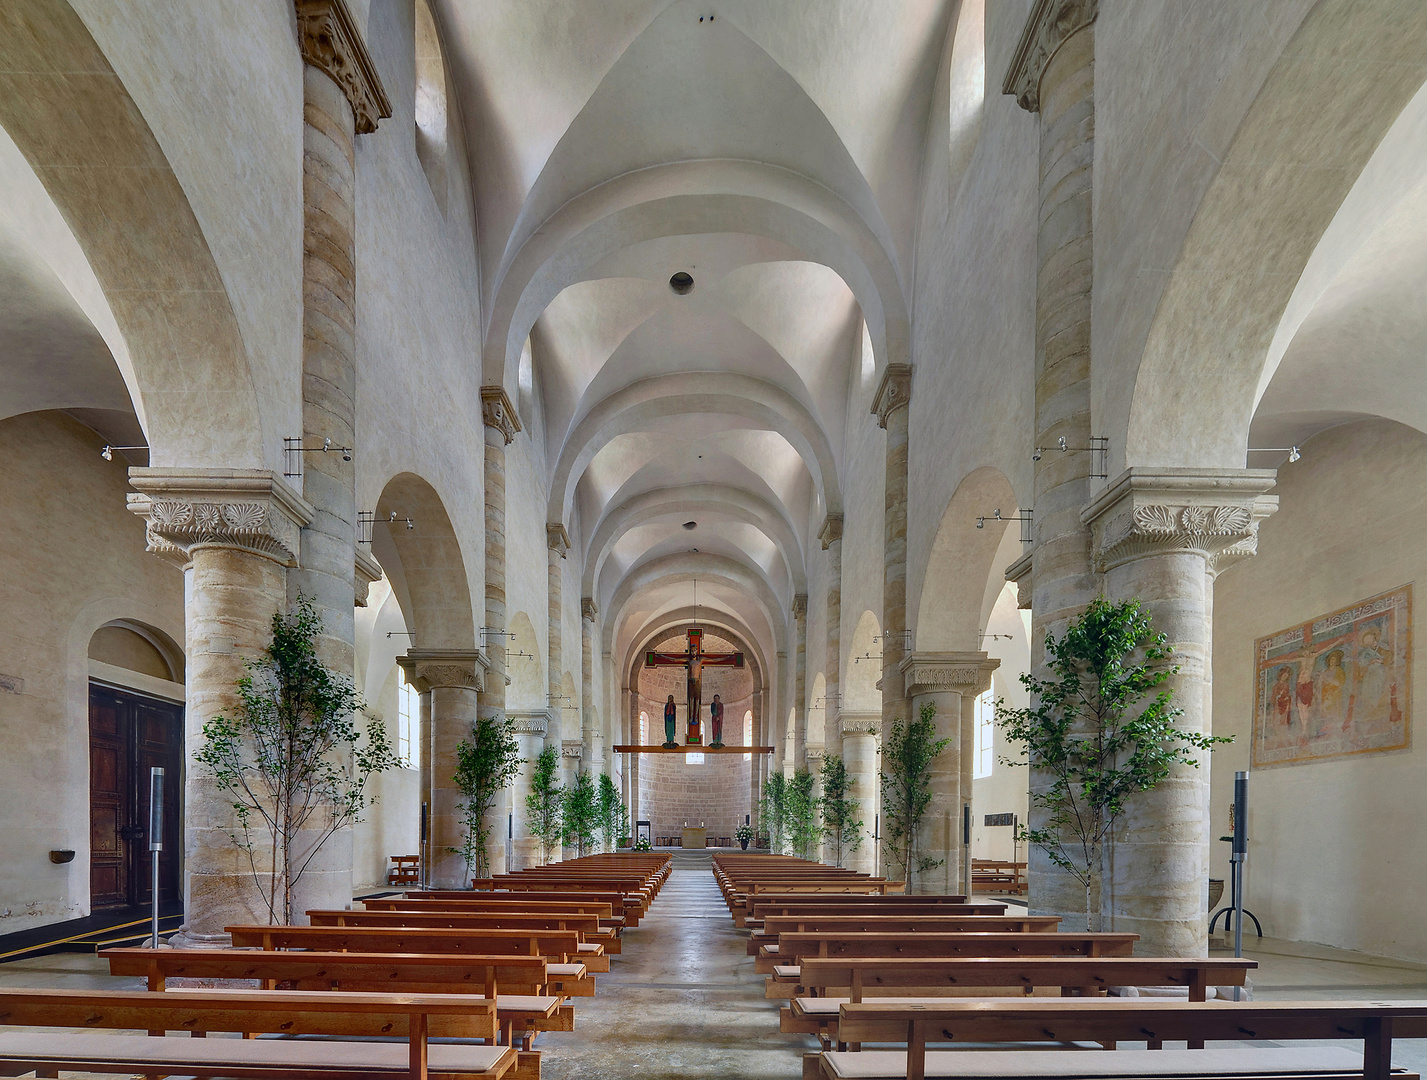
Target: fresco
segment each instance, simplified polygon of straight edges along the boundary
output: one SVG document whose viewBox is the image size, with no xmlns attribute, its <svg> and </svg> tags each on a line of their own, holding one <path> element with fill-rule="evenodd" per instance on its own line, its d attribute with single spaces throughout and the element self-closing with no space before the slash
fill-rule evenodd
<svg viewBox="0 0 1427 1080">
<path fill-rule="evenodd" d="M 1406 749 L 1410 744 L 1411 584 L 1255 641 L 1256 684 L 1252 764 L 1256 767 L 1300 763 L 1358 754 Z"/>
</svg>

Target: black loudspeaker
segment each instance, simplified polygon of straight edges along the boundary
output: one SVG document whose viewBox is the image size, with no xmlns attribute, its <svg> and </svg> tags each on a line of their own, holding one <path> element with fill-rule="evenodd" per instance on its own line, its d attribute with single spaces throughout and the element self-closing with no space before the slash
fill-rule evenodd
<svg viewBox="0 0 1427 1080">
<path fill-rule="evenodd" d="M 428 805 L 424 801 L 421 805 L 420 816 L 420 841 L 423 846 L 427 842 L 428 826 Z"/>
<path fill-rule="evenodd" d="M 1232 854 L 1241 859 L 1247 852 L 1248 772 L 1235 772 L 1234 791 L 1234 821 L 1232 841 Z"/>
<path fill-rule="evenodd" d="M 972 808 L 969 803 L 963 805 L 963 844 L 968 846 L 971 842 L 972 836 Z"/>
<path fill-rule="evenodd" d="M 163 851 L 164 823 L 164 769 L 160 767 L 151 767 L 150 811 L 149 820 L 149 851 Z"/>
</svg>

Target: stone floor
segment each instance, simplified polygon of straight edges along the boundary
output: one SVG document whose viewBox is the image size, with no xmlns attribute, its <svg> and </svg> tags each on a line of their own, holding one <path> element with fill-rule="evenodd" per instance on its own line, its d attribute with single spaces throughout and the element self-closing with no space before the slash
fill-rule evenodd
<svg viewBox="0 0 1427 1080">
<path fill-rule="evenodd" d="M 797 1080 L 802 1052 L 817 1048 L 813 1039 L 779 1034 L 778 1003 L 762 997 L 763 979 L 753 973 L 753 959 L 745 954 L 745 933 L 735 930 L 711 875 L 708 853 L 674 851 L 675 870 L 644 922 L 627 933 L 612 972 L 598 976 L 598 996 L 576 1000 L 576 1032 L 543 1034 L 538 1045 L 545 1052 L 542 1073 L 549 1080 L 698 1077 Z M 1245 952 L 1261 962 L 1253 983 L 1256 1001 L 1347 998 L 1351 1000 L 1427 999 L 1427 967 L 1310 945 L 1249 937 Z M 140 988 L 143 980 L 106 977 L 101 963 L 89 956 L 64 954 L 0 965 L 0 986 Z M 1396 1064 L 1427 1071 L 1427 1041 L 1397 1043 Z"/>
</svg>

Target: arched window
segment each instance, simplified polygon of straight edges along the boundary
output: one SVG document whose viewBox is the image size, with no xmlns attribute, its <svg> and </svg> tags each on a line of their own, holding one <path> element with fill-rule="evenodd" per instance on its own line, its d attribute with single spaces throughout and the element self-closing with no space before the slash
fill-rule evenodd
<svg viewBox="0 0 1427 1080">
<path fill-rule="evenodd" d="M 753 744 L 753 718 L 751 710 L 748 710 L 745 715 L 744 722 L 744 744 L 750 746 Z M 751 761 L 753 756 L 751 751 L 743 755 L 744 761 Z"/>
<path fill-rule="evenodd" d="M 419 716 L 419 696 L 416 690 L 403 678 L 398 687 L 398 709 L 397 754 L 409 768 L 419 768 L 420 763 Z"/>
<path fill-rule="evenodd" d="M 533 372 L 533 358 L 531 338 L 527 335 L 519 360 L 517 377 L 518 393 L 517 408 L 521 421 L 528 430 L 533 428 L 534 389 Z"/>
<path fill-rule="evenodd" d="M 636 745 L 644 745 L 644 740 L 646 735 L 648 722 L 647 712 L 641 711 L 639 715 L 638 724 L 638 730 L 635 734 L 634 741 Z"/>
<path fill-rule="evenodd" d="M 415 0 L 415 141 L 417 156 L 426 175 L 437 206 L 444 216 L 447 206 L 447 168 L 448 134 L 447 80 L 437 27 L 428 0 Z"/>
<path fill-rule="evenodd" d="M 995 732 L 993 691 L 989 689 L 976 699 L 975 751 L 973 778 L 989 777 L 992 773 L 994 760 L 994 738 Z"/>
</svg>

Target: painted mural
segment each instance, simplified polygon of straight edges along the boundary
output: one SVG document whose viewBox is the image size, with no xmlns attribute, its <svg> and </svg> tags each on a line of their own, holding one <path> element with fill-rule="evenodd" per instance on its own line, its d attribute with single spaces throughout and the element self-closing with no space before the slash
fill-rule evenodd
<svg viewBox="0 0 1427 1080">
<path fill-rule="evenodd" d="M 1358 754 L 1399 750 L 1410 746 L 1411 584 L 1255 641 L 1256 673 L 1255 715 L 1252 763 L 1256 767 L 1301 763 Z"/>
</svg>

